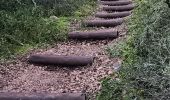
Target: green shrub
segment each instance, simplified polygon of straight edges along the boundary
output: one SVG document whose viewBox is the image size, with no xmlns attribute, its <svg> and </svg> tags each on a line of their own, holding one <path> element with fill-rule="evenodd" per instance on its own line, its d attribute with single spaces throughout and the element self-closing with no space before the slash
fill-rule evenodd
<svg viewBox="0 0 170 100">
<path fill-rule="evenodd" d="M 0 2 L 0 10 L 4 10 L 8 12 L 17 12 L 15 11 L 26 9 L 27 12 L 28 8 L 30 10 L 29 14 L 37 15 L 42 16 L 42 15 L 45 16 L 55 15 L 58 16 L 68 16 L 73 15 L 76 10 L 80 7 L 85 4 L 93 4 L 95 3 L 93 2 L 97 0 L 2 0 Z M 32 13 L 30 12 L 33 11 Z M 37 13 L 34 13 L 35 12 Z"/>
<path fill-rule="evenodd" d="M 15 54 L 19 51 L 28 51 L 26 50 L 20 50 L 20 49 L 32 47 L 38 44 L 50 44 L 55 42 L 53 41 L 63 41 L 67 39 L 67 34 L 69 23 L 71 18 L 75 18 L 72 16 L 75 16 L 75 12 L 79 10 L 79 12 L 83 13 L 79 9 L 84 5 L 89 5 L 91 8 L 95 0 L 0 0 L 0 53 L 0 58 L 9 57 Z"/>
<path fill-rule="evenodd" d="M 1 12 L 0 15 L 1 20 L 0 21 L 1 30 L 0 31 L 0 48 L 0 55 L 3 56 L 7 56 L 15 53 L 17 48 L 23 46 L 25 45 L 23 44 L 28 44 L 32 45 L 42 43 L 50 43 L 54 41 L 65 40 L 66 38 L 66 34 L 68 25 L 68 21 L 67 20 L 62 18 L 54 20 L 53 20 L 49 18 L 43 18 L 39 17 L 37 18 L 33 16 L 23 16 L 19 13 L 15 13 L 15 15 L 10 15 L 5 12 Z M 18 17 L 19 16 L 21 17 Z"/>
<path fill-rule="evenodd" d="M 117 73 L 118 77 L 115 79 L 109 79 L 103 82 L 103 89 L 98 97 L 98 100 L 169 100 L 170 96 L 170 70 L 169 72 L 170 66 L 170 13 L 170 9 L 167 4 L 165 0 L 136 0 L 138 7 L 134 11 L 134 13 L 130 21 L 129 26 L 129 31 L 130 35 L 125 47 L 123 47 L 122 56 L 124 60 L 123 64 L 119 72 Z"/>
</svg>

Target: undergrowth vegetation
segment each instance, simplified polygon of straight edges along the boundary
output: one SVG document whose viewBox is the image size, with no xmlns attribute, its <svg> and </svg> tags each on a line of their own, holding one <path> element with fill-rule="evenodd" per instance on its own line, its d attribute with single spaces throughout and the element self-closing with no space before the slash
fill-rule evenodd
<svg viewBox="0 0 170 100">
<path fill-rule="evenodd" d="M 1 59 L 5 57 L 10 57 L 19 53 L 19 54 L 26 51 L 30 48 L 39 45 L 46 44 L 50 44 L 59 41 L 63 41 L 67 39 L 67 33 L 69 26 L 69 24 L 71 20 L 76 18 L 83 17 L 90 13 L 91 9 L 93 8 L 95 4 L 95 0 L 0 0 L 0 57 Z"/>
<path fill-rule="evenodd" d="M 135 0 L 138 6 L 133 12 L 133 14 L 129 22 L 129 32 L 128 30 L 129 35 L 126 43 L 122 44 L 119 53 L 112 53 L 117 51 L 115 49 L 109 48 L 108 50 L 112 56 L 121 56 L 124 60 L 123 64 L 120 69 L 116 74 L 116 78 L 113 79 L 112 77 L 106 78 L 102 83 L 102 91 L 98 96 L 98 100 L 170 100 L 170 9 L 167 0 Z"/>
</svg>

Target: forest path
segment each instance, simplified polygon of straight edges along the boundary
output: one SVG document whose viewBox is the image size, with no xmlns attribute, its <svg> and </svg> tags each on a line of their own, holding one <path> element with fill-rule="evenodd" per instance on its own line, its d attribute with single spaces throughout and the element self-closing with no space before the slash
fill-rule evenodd
<svg viewBox="0 0 170 100">
<path fill-rule="evenodd" d="M 66 42 L 62 42 L 58 43 L 54 46 L 45 50 L 43 49 L 36 50 L 35 52 L 31 52 L 30 54 L 53 55 L 58 55 L 71 56 L 69 55 L 78 56 L 92 56 L 94 57 L 94 61 L 92 65 L 84 66 L 73 67 L 59 66 L 52 65 L 44 66 L 42 65 L 40 66 L 28 63 L 27 60 L 29 59 L 30 55 L 23 56 L 26 58 L 24 58 L 18 59 L 12 62 L 7 63 L 0 65 L 4 67 L 4 71 L 2 74 L 1 81 L 1 91 L 4 92 L 17 92 L 28 93 L 32 92 L 43 93 L 87 93 L 89 97 L 91 94 L 95 94 L 99 91 L 101 86 L 100 81 L 104 78 L 110 75 L 114 77 L 113 73 L 114 69 L 115 69 L 120 66 L 121 62 L 120 59 L 116 58 L 110 58 L 110 57 L 106 50 L 107 48 L 108 47 L 120 41 L 120 39 L 124 39 L 124 37 L 127 31 L 127 28 L 125 24 L 117 25 L 114 27 L 87 27 L 81 28 L 81 23 L 76 23 L 73 28 L 72 26 L 70 31 L 81 30 L 79 31 L 104 30 L 111 30 L 118 31 L 119 33 L 119 37 L 113 39 L 95 40 L 74 40 L 72 39 Z M 94 16 L 90 16 L 85 19 L 87 20 L 91 20 L 96 19 L 101 20 L 105 20 L 107 19 L 95 17 L 95 14 Z M 105 11 L 103 11 L 103 5 L 99 5 L 99 10 L 98 8 L 96 12 L 101 12 L 108 13 Z M 120 19 L 118 18 L 111 18 L 114 19 Z"/>
</svg>

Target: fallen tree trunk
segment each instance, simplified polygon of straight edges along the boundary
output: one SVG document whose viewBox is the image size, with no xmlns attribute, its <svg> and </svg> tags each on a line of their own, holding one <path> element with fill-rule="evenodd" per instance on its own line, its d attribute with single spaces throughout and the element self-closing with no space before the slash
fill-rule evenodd
<svg viewBox="0 0 170 100">
<path fill-rule="evenodd" d="M 124 11 L 126 12 L 121 12 L 107 13 L 100 12 L 96 13 L 96 15 L 94 16 L 101 18 L 120 18 L 128 16 L 132 13 L 128 11 Z"/>
<path fill-rule="evenodd" d="M 104 5 L 114 6 L 127 5 L 132 3 L 133 2 L 129 0 L 125 1 L 121 0 L 123 1 L 101 1 L 100 3 Z"/>
<path fill-rule="evenodd" d="M 105 39 L 114 38 L 118 37 L 119 34 L 118 31 L 110 30 L 100 30 L 96 31 L 92 31 L 82 32 L 77 32 L 79 31 L 69 33 L 68 35 L 70 39 Z"/>
<path fill-rule="evenodd" d="M 114 27 L 118 25 L 121 25 L 123 23 L 123 19 L 114 19 L 106 20 L 102 19 L 98 19 L 96 20 L 89 20 L 84 22 L 83 24 L 87 27 Z"/>
<path fill-rule="evenodd" d="M 45 55 L 35 54 L 37 55 L 33 55 L 29 57 L 28 62 L 30 63 L 37 64 L 48 65 L 52 65 L 67 66 L 81 66 L 92 65 L 94 57 L 82 56 L 68 56 L 52 55 Z"/>
<path fill-rule="evenodd" d="M 19 93 L 0 93 L 0 100 L 84 100 L 86 99 L 85 94 L 78 93 L 76 94 L 67 94 L 65 93 L 61 94 L 37 94 L 39 93 L 33 94 L 25 94 L 21 93 L 23 94 Z"/>
<path fill-rule="evenodd" d="M 134 9 L 135 5 L 131 4 L 130 5 L 118 6 L 105 6 L 104 5 L 103 10 L 108 11 L 129 11 Z"/>
</svg>

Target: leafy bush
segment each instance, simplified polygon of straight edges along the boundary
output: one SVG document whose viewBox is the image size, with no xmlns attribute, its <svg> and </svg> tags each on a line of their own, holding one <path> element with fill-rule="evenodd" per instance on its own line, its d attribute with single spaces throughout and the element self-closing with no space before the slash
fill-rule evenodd
<svg viewBox="0 0 170 100">
<path fill-rule="evenodd" d="M 0 10 L 4 10 L 10 12 L 16 12 L 18 10 L 23 10 L 23 7 L 25 11 L 29 10 L 34 12 L 28 13 L 30 14 L 42 16 L 42 15 L 45 16 L 55 15 L 58 16 L 69 16 L 74 14 L 74 10 L 75 11 L 80 7 L 85 4 L 93 4 L 95 0 L 1 0 L 0 3 Z M 35 12 L 37 13 L 34 13 Z"/>
<path fill-rule="evenodd" d="M 98 100 L 169 100 L 170 98 L 170 41 L 170 9 L 167 4 L 165 0 L 136 0 L 138 6 L 135 10 L 129 24 L 129 31 L 130 35 L 128 39 L 125 47 L 123 47 L 122 55 L 124 59 L 123 65 L 120 70 L 117 74 L 118 77 L 115 79 L 109 78 L 103 81 L 103 89 L 98 97 Z"/>
<path fill-rule="evenodd" d="M 12 55 L 17 53 L 17 52 L 20 48 L 29 47 L 35 46 L 35 45 L 44 43 L 47 44 L 52 43 L 55 41 L 61 41 L 66 40 L 69 23 L 71 16 L 74 16 L 76 11 L 80 9 L 83 5 L 93 5 L 95 0 L 0 0 L 0 53 L 0 57 L 8 57 Z"/>
</svg>

